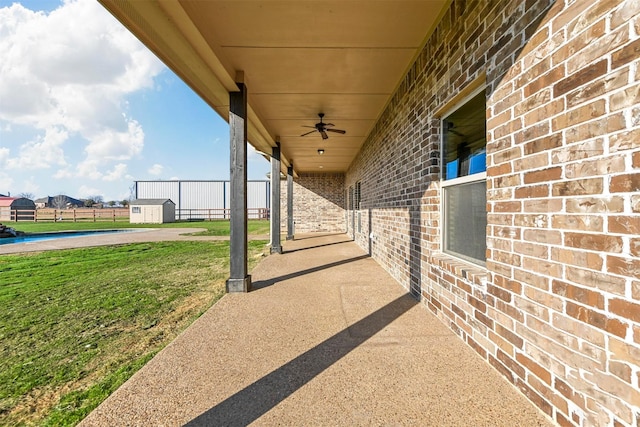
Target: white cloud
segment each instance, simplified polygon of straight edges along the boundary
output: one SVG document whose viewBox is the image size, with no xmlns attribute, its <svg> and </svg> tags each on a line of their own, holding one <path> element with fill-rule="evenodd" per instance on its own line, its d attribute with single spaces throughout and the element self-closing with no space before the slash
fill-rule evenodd
<svg viewBox="0 0 640 427">
<path fill-rule="evenodd" d="M 151 175 L 156 176 L 160 176 L 162 173 L 164 168 L 162 165 L 158 164 L 154 164 L 151 168 L 149 168 L 147 172 Z"/>
<path fill-rule="evenodd" d="M 14 182 L 13 178 L 8 174 L 5 172 L 0 171 L 0 194 L 2 194 L 6 195 L 11 189 Z"/>
<path fill-rule="evenodd" d="M 68 167 L 58 170 L 53 176 L 53 178 L 58 179 L 65 179 L 72 178 L 74 177 L 74 173 Z"/>
<path fill-rule="evenodd" d="M 96 188 L 91 187 L 86 185 L 81 185 L 78 189 L 76 194 L 81 198 L 86 198 L 98 195 L 101 195 L 101 191 Z"/>
<path fill-rule="evenodd" d="M 12 124 L 32 126 L 41 136 L 27 143 L 15 143 L 17 156 L 6 158 L 6 152 L 2 154 L 8 167 L 36 169 L 65 166 L 56 173 L 57 178 L 77 177 L 110 180 L 123 175 L 121 163 L 140 153 L 144 145 L 144 132 L 141 125 L 133 118 L 127 116 L 127 96 L 142 89 L 153 88 L 154 79 L 165 67 L 95 0 L 67 0 L 58 8 L 48 14 L 29 10 L 18 4 L 0 9 L 0 117 L 9 130 Z M 85 159 L 78 165 L 67 165 L 71 156 L 65 156 L 68 142 L 72 137 L 84 144 Z"/>
<path fill-rule="evenodd" d="M 98 170 L 98 162 L 95 160 L 87 160 L 79 163 L 74 174 L 73 172 L 71 176 L 76 176 L 86 178 L 93 180 L 98 180 L 103 177 L 103 173 Z"/>
<path fill-rule="evenodd" d="M 37 182 L 37 180 L 33 177 L 31 177 L 23 184 L 21 193 L 29 193 L 36 194 L 40 191 L 40 186 Z"/>
<path fill-rule="evenodd" d="M 123 179 L 128 177 L 127 172 L 127 165 L 122 163 L 118 163 L 120 164 L 115 165 L 114 169 L 105 174 L 102 179 L 105 181 L 115 181 Z"/>
<path fill-rule="evenodd" d="M 8 159 L 10 154 L 10 148 L 0 147 L 0 165 L 4 164 L 4 162 Z"/>
<path fill-rule="evenodd" d="M 134 120 L 130 120 L 125 131 L 119 132 L 112 129 L 106 129 L 89 137 L 90 141 L 84 150 L 87 154 L 87 159 L 91 161 L 99 161 L 103 159 L 112 160 L 127 160 L 138 154 L 142 151 L 144 144 L 144 133 L 139 123 Z"/>
<path fill-rule="evenodd" d="M 62 144 L 68 139 L 68 132 L 58 128 L 50 128 L 45 131 L 44 137 L 39 137 L 34 141 L 30 141 L 19 147 L 19 157 L 7 157 L 6 164 L 7 169 L 43 169 L 48 168 L 54 165 L 64 166 L 66 164 L 62 148 Z"/>
</svg>

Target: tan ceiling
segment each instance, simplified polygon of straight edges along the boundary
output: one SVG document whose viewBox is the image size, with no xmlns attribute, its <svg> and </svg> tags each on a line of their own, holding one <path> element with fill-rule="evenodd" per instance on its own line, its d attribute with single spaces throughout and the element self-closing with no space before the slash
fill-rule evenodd
<svg viewBox="0 0 640 427">
<path fill-rule="evenodd" d="M 296 172 L 345 172 L 348 167 L 450 0 L 327 0 L 98 0 L 119 20 L 224 118 L 228 119 L 229 91 L 238 90 L 235 82 L 243 79 L 248 89 L 249 115 L 249 142 L 259 151 L 270 153 L 277 139 L 281 143 L 284 166 L 293 161 Z M 334 123 L 336 129 L 344 129 L 347 134 L 330 133 L 327 141 L 316 132 L 304 137 L 299 136 L 316 123 L 320 112 L 325 114 L 324 123 Z M 326 151 L 321 157 L 317 151 L 320 147 Z"/>
</svg>

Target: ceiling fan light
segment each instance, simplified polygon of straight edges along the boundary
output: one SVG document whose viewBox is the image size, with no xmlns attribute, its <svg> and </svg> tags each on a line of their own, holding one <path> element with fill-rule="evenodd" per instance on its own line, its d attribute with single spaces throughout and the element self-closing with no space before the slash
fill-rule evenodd
<svg viewBox="0 0 640 427">
<path fill-rule="evenodd" d="M 323 149 L 318 149 L 317 151 L 319 155 L 323 155 L 325 152 L 325 150 Z"/>
</svg>

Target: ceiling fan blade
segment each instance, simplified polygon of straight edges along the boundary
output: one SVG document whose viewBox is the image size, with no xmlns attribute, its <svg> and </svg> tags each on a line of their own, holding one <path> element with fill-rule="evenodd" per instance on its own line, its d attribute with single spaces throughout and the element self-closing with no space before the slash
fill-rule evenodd
<svg viewBox="0 0 640 427">
<path fill-rule="evenodd" d="M 299 136 L 305 136 L 315 132 L 317 131 L 315 130 L 308 132 L 301 135 Z"/>
<path fill-rule="evenodd" d="M 345 134 L 346 132 L 345 130 L 335 129 L 324 129 L 328 132 L 332 132 L 336 133 Z"/>
<path fill-rule="evenodd" d="M 328 139 L 328 136 L 324 130 L 319 132 L 321 133 L 322 136 L 323 141 L 324 139 Z"/>
<path fill-rule="evenodd" d="M 309 128 L 313 128 L 316 129 L 316 126 L 301 125 L 301 127 Z"/>
<path fill-rule="evenodd" d="M 323 123 L 324 126 L 336 126 L 332 123 Z"/>
</svg>

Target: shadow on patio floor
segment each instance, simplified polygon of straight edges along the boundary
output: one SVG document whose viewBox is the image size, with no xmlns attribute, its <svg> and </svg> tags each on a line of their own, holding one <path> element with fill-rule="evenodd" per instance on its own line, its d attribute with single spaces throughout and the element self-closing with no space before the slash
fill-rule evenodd
<svg viewBox="0 0 640 427">
<path fill-rule="evenodd" d="M 254 293 L 226 295 L 86 418 L 81 426 L 147 425 L 181 426 L 310 425 L 326 426 L 385 425 L 457 426 L 461 425 L 530 426 L 551 425 L 548 420 L 494 370 L 411 296 L 374 261 L 352 242 L 344 242 L 346 235 L 310 235 L 284 244 L 285 254 L 266 257 L 251 274 L 256 284 L 271 284 Z"/>
</svg>

